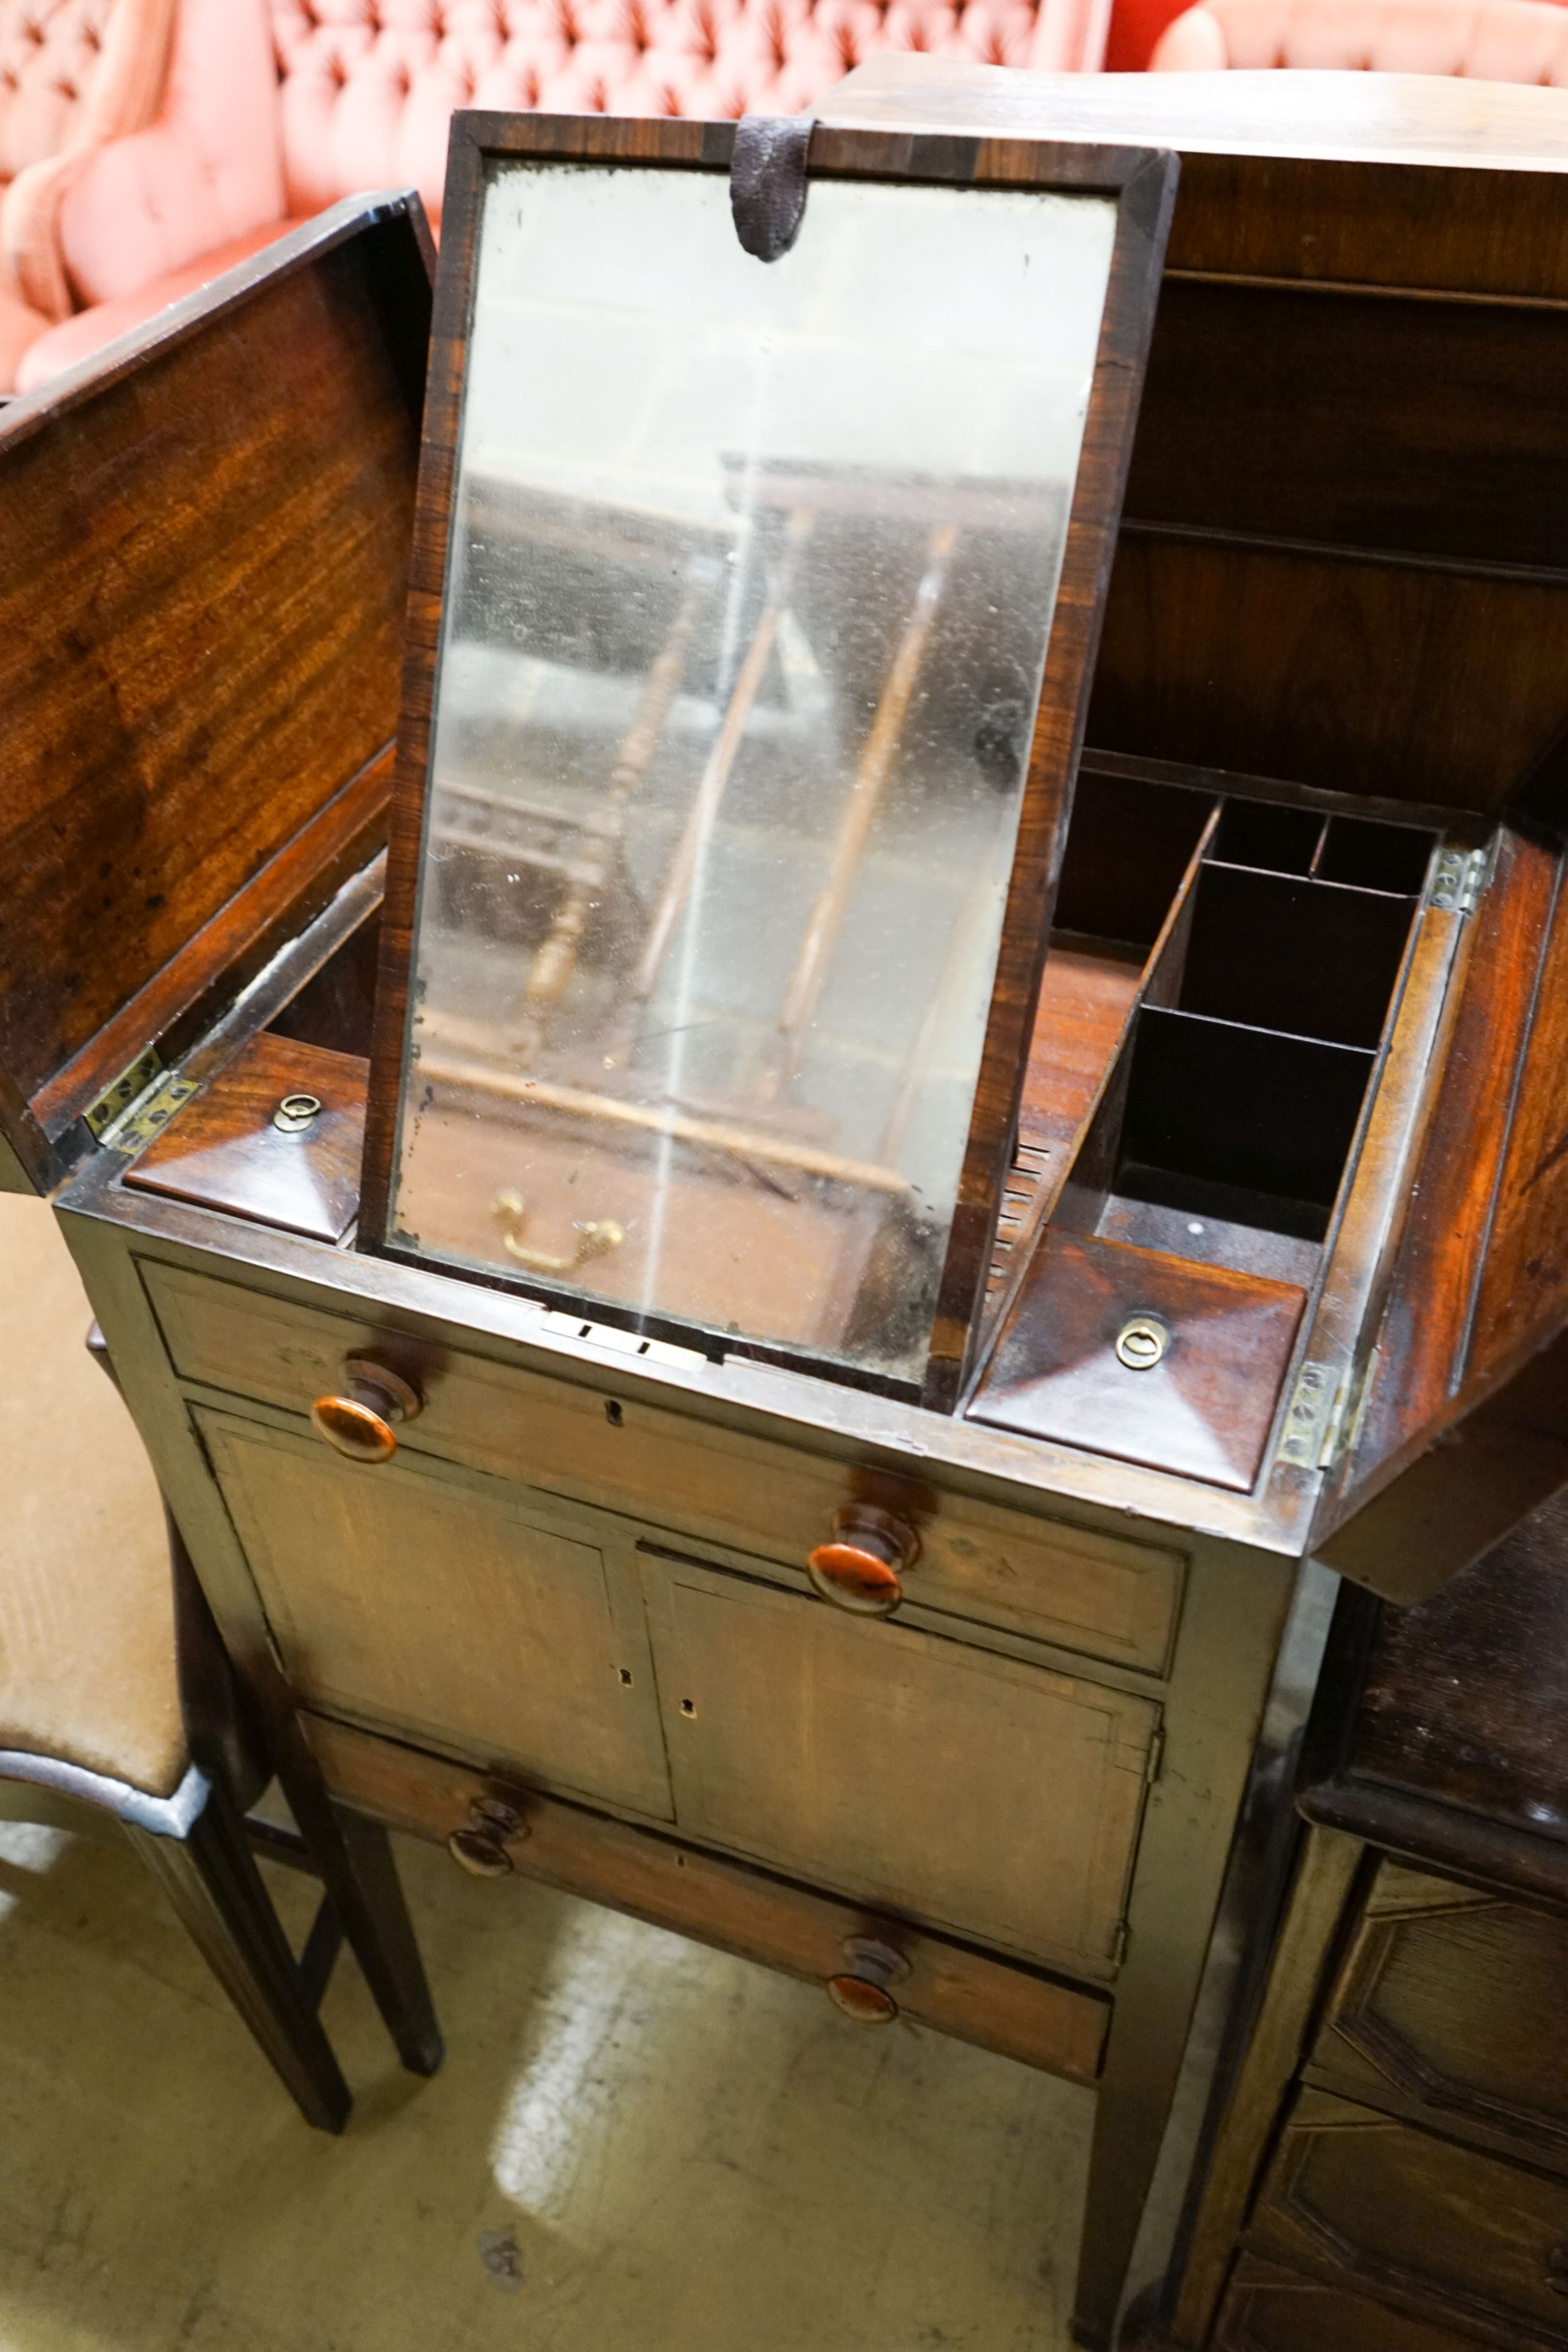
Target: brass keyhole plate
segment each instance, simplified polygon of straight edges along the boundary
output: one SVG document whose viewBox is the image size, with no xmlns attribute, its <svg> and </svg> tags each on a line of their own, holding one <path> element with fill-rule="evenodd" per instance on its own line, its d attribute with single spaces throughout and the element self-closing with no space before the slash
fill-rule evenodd
<svg viewBox="0 0 1568 2352">
<path fill-rule="evenodd" d="M 1169 1328 L 1159 1317 L 1149 1314 L 1135 1314 L 1124 1322 L 1115 1340 L 1115 1354 L 1124 1366 L 1134 1370 L 1150 1370 L 1162 1360 L 1168 1349 L 1171 1338 Z"/>
</svg>

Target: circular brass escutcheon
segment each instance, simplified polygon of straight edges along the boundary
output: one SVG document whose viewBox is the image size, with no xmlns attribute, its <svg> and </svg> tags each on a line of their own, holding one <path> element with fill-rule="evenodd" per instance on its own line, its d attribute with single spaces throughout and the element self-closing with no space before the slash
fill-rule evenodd
<svg viewBox="0 0 1568 2352">
<path fill-rule="evenodd" d="M 287 1133 L 301 1132 L 309 1128 L 321 1113 L 323 1106 L 319 1097 L 307 1092 L 296 1092 L 284 1096 L 273 1114 L 272 1124 L 275 1129 Z"/>
<path fill-rule="evenodd" d="M 450 1833 L 446 1842 L 448 1852 L 454 1861 L 468 1874 L 485 1878 L 497 1878 L 512 1874 L 513 1864 L 505 1847 L 495 1835 L 473 1829 L 459 1829 Z"/>
<path fill-rule="evenodd" d="M 883 2024 L 893 2022 L 900 2015 L 897 2002 L 885 1988 L 852 1974 L 844 1973 L 828 1979 L 826 1988 L 830 1998 L 841 2012 L 856 2022 L 871 2024 Z"/>
<path fill-rule="evenodd" d="M 1115 1355 L 1127 1369 L 1141 1370 L 1151 1369 L 1162 1360 L 1168 1349 L 1171 1338 L 1169 1328 L 1159 1317 L 1150 1314 L 1135 1314 L 1124 1322 L 1115 1340 Z"/>
</svg>

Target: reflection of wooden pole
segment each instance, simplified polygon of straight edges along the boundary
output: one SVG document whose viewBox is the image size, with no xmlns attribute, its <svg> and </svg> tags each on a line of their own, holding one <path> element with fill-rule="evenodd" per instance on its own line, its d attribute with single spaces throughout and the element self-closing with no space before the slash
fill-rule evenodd
<svg viewBox="0 0 1568 2352">
<path fill-rule="evenodd" d="M 774 577 L 680 841 L 639 964 L 632 993 L 634 1002 L 646 1002 L 653 993 L 694 878 L 703 843 L 710 829 L 729 779 L 749 714 L 771 654 L 780 614 L 788 597 L 798 554 L 811 529 L 812 516 L 808 509 L 797 509 L 789 515 L 783 559 Z"/>
<path fill-rule="evenodd" d="M 517 1042 L 521 1052 L 533 1052 L 542 1041 L 543 1024 L 566 991 L 590 913 L 606 880 L 632 797 L 650 764 L 685 667 L 691 635 L 705 590 L 699 580 L 690 579 L 674 624 L 648 675 L 632 727 L 621 745 L 604 802 L 583 826 L 583 851 L 552 917 L 549 930 L 535 956 L 521 1008 L 522 1031 Z"/>
<path fill-rule="evenodd" d="M 779 1015 L 779 1028 L 792 1047 L 810 1017 L 842 919 L 875 813 L 893 762 L 931 632 L 956 534 L 956 527 L 945 524 L 932 532 L 926 551 L 926 567 L 893 665 L 885 681 L 861 758 L 825 882 L 815 907 Z"/>
<path fill-rule="evenodd" d="M 481 1061 L 442 1055 L 438 1039 L 419 1053 L 418 1074 L 422 1082 L 482 1094 L 519 1106 L 660 1135 L 717 1151 L 743 1165 L 752 1160 L 876 1192 L 896 1194 L 908 1192 L 908 1181 L 899 1171 L 873 1163 L 854 1160 L 808 1144 L 549 1080 L 515 1075 Z"/>
</svg>

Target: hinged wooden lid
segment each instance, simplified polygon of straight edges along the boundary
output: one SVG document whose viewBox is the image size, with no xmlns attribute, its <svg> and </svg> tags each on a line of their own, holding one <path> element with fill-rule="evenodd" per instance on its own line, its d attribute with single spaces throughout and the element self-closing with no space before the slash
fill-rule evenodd
<svg viewBox="0 0 1568 2352">
<path fill-rule="evenodd" d="M 121 1076 L 128 1099 L 374 845 L 387 795 L 429 320 L 431 241 L 417 197 L 400 194 L 343 203 L 110 348 L 102 356 L 0 414 L 0 706 L 6 719 L 0 802 L 0 1183 L 47 1191 L 81 1158 Z"/>
</svg>

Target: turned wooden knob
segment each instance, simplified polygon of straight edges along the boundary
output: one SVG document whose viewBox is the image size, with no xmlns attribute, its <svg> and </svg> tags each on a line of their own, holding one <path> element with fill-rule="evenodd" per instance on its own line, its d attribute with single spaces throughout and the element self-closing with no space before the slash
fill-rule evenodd
<svg viewBox="0 0 1568 2352">
<path fill-rule="evenodd" d="M 530 1834 L 528 1823 L 514 1808 L 496 1798 L 476 1798 L 470 1805 L 468 1825 L 453 1831 L 445 1842 L 452 1859 L 469 1874 L 492 1879 L 510 1874 L 515 1867 L 507 1846 L 523 1841 Z"/>
<path fill-rule="evenodd" d="M 826 1989 L 830 1998 L 842 2013 L 856 2022 L 876 2024 L 894 2022 L 901 2011 L 890 1988 L 910 1975 L 910 1964 L 904 1955 L 878 1937 L 853 1936 L 844 1938 L 843 1950 L 850 1967 L 827 1979 Z"/>
<path fill-rule="evenodd" d="M 390 1459 L 398 1447 L 393 1425 L 417 1417 L 423 1402 L 416 1391 L 398 1374 L 368 1358 L 350 1357 L 345 1363 L 346 1379 L 341 1391 L 316 1399 L 310 1409 L 310 1420 L 319 1435 L 348 1459 L 372 1465 Z"/>
<path fill-rule="evenodd" d="M 807 1568 L 810 1582 L 821 1596 L 854 1613 L 886 1617 L 898 1608 L 904 1597 L 902 1579 L 919 1555 L 919 1537 L 912 1526 L 894 1514 L 872 1504 L 853 1503 L 834 1513 L 831 1539 L 808 1554 Z"/>
</svg>

